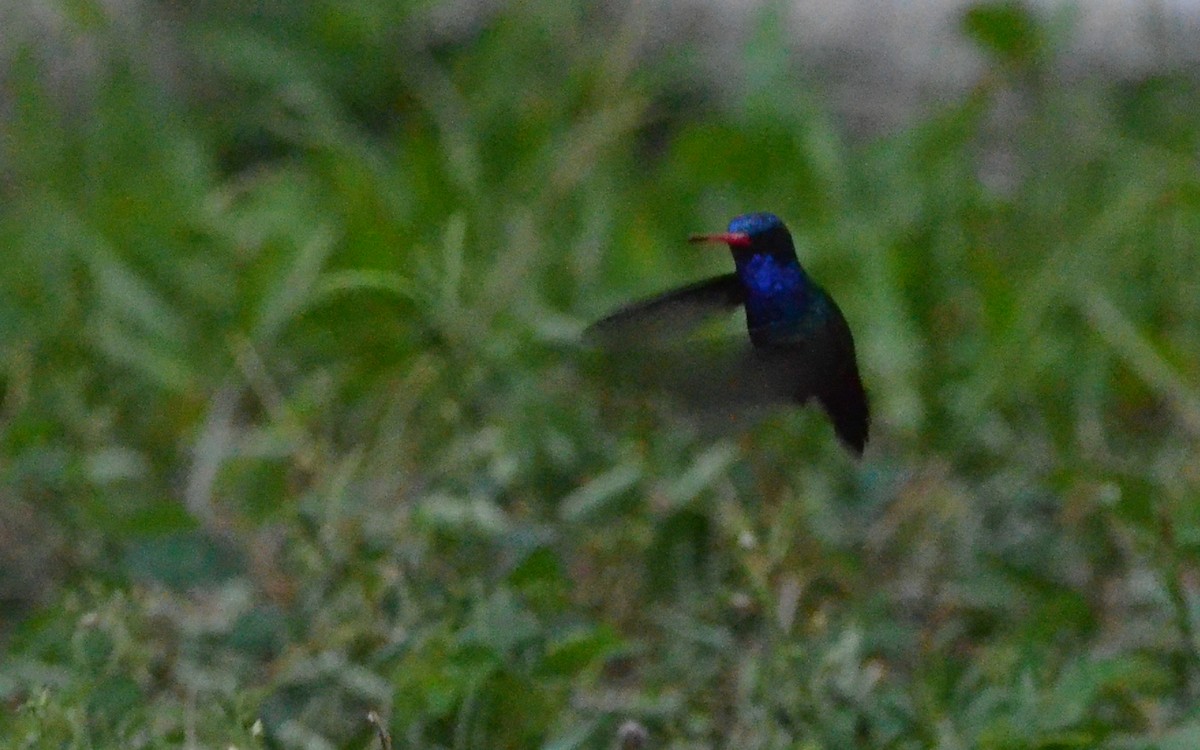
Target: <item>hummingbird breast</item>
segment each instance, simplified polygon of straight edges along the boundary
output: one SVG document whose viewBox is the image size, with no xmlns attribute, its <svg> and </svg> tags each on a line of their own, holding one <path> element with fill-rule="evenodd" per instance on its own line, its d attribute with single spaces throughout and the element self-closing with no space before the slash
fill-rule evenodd
<svg viewBox="0 0 1200 750">
<path fill-rule="evenodd" d="M 746 291 L 745 309 L 748 329 L 753 343 L 758 346 L 792 342 L 809 337 L 822 321 L 821 306 L 818 293 L 795 258 L 784 259 L 768 254 L 757 254 L 737 263 L 739 276 Z"/>
</svg>

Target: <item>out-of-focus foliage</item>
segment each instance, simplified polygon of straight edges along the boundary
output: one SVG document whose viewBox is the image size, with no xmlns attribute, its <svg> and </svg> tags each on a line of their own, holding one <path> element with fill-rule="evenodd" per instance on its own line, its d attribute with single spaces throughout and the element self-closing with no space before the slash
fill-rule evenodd
<svg viewBox="0 0 1200 750">
<path fill-rule="evenodd" d="M 1193 748 L 1200 739 L 1195 601 L 1200 530 L 1200 172 L 1200 85 L 1172 74 L 1120 85 L 1058 79 L 1053 61 L 1061 40 L 1015 3 L 973 9 L 963 28 L 993 60 L 972 93 L 889 136 L 851 144 L 821 101 L 818 83 L 769 22 L 750 40 L 734 96 L 717 97 L 695 78 L 690 45 L 645 52 L 638 11 L 586 11 L 553 2 L 511 3 L 476 28 L 447 31 L 426 7 L 315 2 L 271 5 L 204 3 L 138 29 L 94 3 L 62 3 L 56 44 L 90 52 L 90 74 L 64 90 L 53 51 L 32 42 L 10 49 L 0 142 L 0 646 L 0 737 L 5 747 L 362 747 L 373 741 L 366 711 L 383 714 L 398 748 L 609 747 L 622 720 L 642 721 L 656 747 Z M 747 210 L 775 210 L 792 226 L 805 264 L 836 296 L 855 330 L 876 417 L 867 459 L 853 464 L 814 413 L 781 413 L 736 439 L 698 436 L 663 413 L 630 407 L 578 372 L 575 339 L 583 323 L 624 300 L 728 267 L 727 257 L 693 251 L 681 239 Z"/>
</svg>

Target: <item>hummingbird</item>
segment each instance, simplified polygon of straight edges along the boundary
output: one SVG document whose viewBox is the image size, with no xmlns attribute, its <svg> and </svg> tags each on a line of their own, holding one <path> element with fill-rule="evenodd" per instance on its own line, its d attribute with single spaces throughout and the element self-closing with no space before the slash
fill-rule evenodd
<svg viewBox="0 0 1200 750">
<path fill-rule="evenodd" d="M 828 416 L 838 437 L 853 454 L 861 456 L 868 438 L 869 416 L 867 397 L 860 377 L 851 329 L 833 298 L 809 276 L 799 261 L 790 232 L 778 217 L 770 213 L 751 213 L 732 218 L 726 232 L 690 236 L 692 243 L 724 243 L 731 251 L 736 271 L 707 279 L 624 306 L 585 329 L 584 339 L 609 349 L 651 352 L 642 369 L 655 370 L 656 380 L 688 396 L 734 407 L 775 403 L 804 404 L 815 398 Z M 714 317 L 732 312 L 742 306 L 750 344 L 715 349 L 686 337 Z M 680 361 L 665 355 L 682 353 Z"/>
</svg>

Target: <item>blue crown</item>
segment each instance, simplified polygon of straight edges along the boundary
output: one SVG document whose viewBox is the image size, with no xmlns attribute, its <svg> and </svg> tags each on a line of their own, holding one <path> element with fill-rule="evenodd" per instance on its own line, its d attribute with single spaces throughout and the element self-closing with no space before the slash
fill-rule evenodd
<svg viewBox="0 0 1200 750">
<path fill-rule="evenodd" d="M 770 230 L 783 227 L 782 221 L 775 214 L 762 212 L 742 215 L 731 219 L 727 230 L 732 233 L 742 233 L 750 235 L 755 235 Z"/>
</svg>

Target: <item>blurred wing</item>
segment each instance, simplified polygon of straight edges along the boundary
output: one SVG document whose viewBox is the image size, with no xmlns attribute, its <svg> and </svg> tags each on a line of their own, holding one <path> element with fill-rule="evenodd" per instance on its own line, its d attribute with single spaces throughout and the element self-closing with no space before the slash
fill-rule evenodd
<svg viewBox="0 0 1200 750">
<path fill-rule="evenodd" d="M 652 342 L 682 338 L 715 315 L 730 312 L 744 302 L 744 292 L 735 274 L 726 274 L 695 283 L 624 307 L 588 327 L 583 334 L 585 342 L 608 346 L 636 345 L 644 346 Z"/>
<path fill-rule="evenodd" d="M 814 369 L 803 345 L 772 347 L 756 347 L 741 339 L 735 340 L 709 341 L 691 351 L 689 366 L 681 367 L 670 385 L 671 389 L 696 406 L 709 404 L 739 408 L 790 402 L 802 403 L 814 394 L 816 385 Z"/>
<path fill-rule="evenodd" d="M 742 337 L 724 337 L 670 342 L 648 342 L 640 346 L 599 350 L 591 360 L 597 374 L 614 385 L 661 393 L 690 413 L 734 413 L 758 406 L 803 402 L 816 393 L 816 375 L 803 346 L 760 348 L 753 346 Z"/>
<path fill-rule="evenodd" d="M 731 413 L 737 410 L 784 403 L 803 404 L 814 398 L 821 404 L 841 441 L 859 457 L 863 454 L 869 431 L 869 410 L 867 396 L 859 374 L 852 335 L 840 312 L 833 305 L 830 327 L 815 339 L 764 347 L 745 346 L 740 352 L 723 354 L 707 353 L 699 358 L 689 377 L 676 379 L 667 386 L 694 409 Z"/>
<path fill-rule="evenodd" d="M 867 398 L 859 374 L 851 331 L 836 303 L 825 294 L 831 312 L 820 330 L 791 341 L 756 348 L 742 337 L 713 339 L 686 336 L 714 315 L 729 312 L 744 302 L 744 294 L 736 275 L 730 273 L 629 305 L 587 328 L 584 341 L 600 345 L 593 363 L 605 378 L 616 384 L 661 392 L 711 424 L 732 419 L 755 408 L 787 403 L 801 405 L 815 397 L 825 410 L 842 442 L 860 456 L 868 439 L 869 417 Z"/>
</svg>

